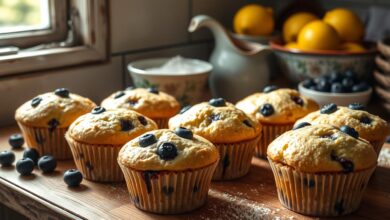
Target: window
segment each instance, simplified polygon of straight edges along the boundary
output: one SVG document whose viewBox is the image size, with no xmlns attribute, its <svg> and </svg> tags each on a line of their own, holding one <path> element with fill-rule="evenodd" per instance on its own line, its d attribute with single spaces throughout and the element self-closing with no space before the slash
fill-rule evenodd
<svg viewBox="0 0 390 220">
<path fill-rule="evenodd" d="M 55 0 L 0 0 L 0 46 L 15 46 L 21 48 L 30 47 L 39 44 L 63 40 L 66 38 L 67 28 L 67 14 L 66 16 L 67 1 L 63 0 L 59 1 Z"/>
</svg>

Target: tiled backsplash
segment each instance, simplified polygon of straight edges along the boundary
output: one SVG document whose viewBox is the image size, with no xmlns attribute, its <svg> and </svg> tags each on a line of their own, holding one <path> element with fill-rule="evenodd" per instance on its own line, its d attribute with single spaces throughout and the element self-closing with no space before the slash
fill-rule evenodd
<svg viewBox="0 0 390 220">
<path fill-rule="evenodd" d="M 10 124 L 14 123 L 13 117 L 15 109 L 25 101 L 40 93 L 53 90 L 58 87 L 68 87 L 74 92 L 89 97 L 98 103 L 112 92 L 122 88 L 131 83 L 126 69 L 127 63 L 137 59 L 149 57 L 182 55 L 188 57 L 207 59 L 212 49 L 212 37 L 208 30 L 202 30 L 192 34 L 187 33 L 187 26 L 192 16 L 199 14 L 207 14 L 212 16 L 223 23 L 226 27 L 231 28 L 234 12 L 247 3 L 256 2 L 273 7 L 276 12 L 293 0 L 159 0 L 114 0 L 110 2 L 111 43 L 111 59 L 106 63 L 48 71 L 9 78 L 0 79 L 0 99 L 2 103 L 0 110 L 0 125 Z M 390 9 L 390 0 L 318 0 L 328 8 L 339 6 L 353 8 L 361 14 L 366 12 L 369 5 L 376 4 Z"/>
</svg>

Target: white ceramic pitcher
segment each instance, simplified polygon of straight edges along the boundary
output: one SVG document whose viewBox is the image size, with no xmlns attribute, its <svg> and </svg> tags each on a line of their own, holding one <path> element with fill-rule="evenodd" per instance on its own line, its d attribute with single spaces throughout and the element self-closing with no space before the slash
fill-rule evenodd
<svg viewBox="0 0 390 220">
<path fill-rule="evenodd" d="M 210 58 L 210 61 L 214 67 L 209 79 L 211 91 L 214 97 L 222 97 L 231 102 L 235 102 L 255 92 L 261 91 L 269 82 L 269 68 L 267 64 L 267 59 L 268 55 L 272 51 L 266 46 L 255 43 L 241 41 L 233 38 L 229 32 L 219 23 L 214 19 L 205 15 L 198 15 L 193 17 L 188 28 L 189 32 L 193 32 L 202 27 L 208 27 L 213 33 L 215 40 L 215 47 Z"/>
</svg>

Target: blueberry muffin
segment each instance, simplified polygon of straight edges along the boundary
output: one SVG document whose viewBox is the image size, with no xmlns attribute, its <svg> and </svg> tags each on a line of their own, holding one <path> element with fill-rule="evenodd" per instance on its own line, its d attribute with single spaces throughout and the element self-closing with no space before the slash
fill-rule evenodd
<svg viewBox="0 0 390 220">
<path fill-rule="evenodd" d="M 308 215 L 317 216 L 336 216 L 348 214 L 356 210 L 359 206 L 362 197 L 370 177 L 376 166 L 376 153 L 370 144 L 365 140 L 359 138 L 359 133 L 351 127 L 344 125 L 339 128 L 329 125 L 311 125 L 307 122 L 297 127 L 293 130 L 286 132 L 277 138 L 269 145 L 267 153 L 268 157 L 275 179 L 279 199 L 283 206 L 296 212 Z"/>
<path fill-rule="evenodd" d="M 255 155 L 258 157 L 265 158 L 268 144 L 279 135 L 292 128 L 295 121 L 303 117 L 309 113 L 318 109 L 318 105 L 313 101 L 300 95 L 298 91 L 291 89 L 279 89 L 275 86 L 269 86 L 264 88 L 263 93 L 256 93 L 249 96 L 240 101 L 236 105 L 236 107 L 242 110 L 246 113 L 254 118 L 263 125 L 262 134 L 262 138 L 256 150 Z"/>
<path fill-rule="evenodd" d="M 66 131 L 72 122 L 80 116 L 89 112 L 96 106 L 91 100 L 69 92 L 66 88 L 61 88 L 54 90 L 56 91 L 39 95 L 20 106 L 16 111 L 15 118 L 29 147 L 34 148 L 42 155 L 51 155 L 59 160 L 66 159 L 71 159 L 72 155 L 68 145 L 64 137 Z"/>
<path fill-rule="evenodd" d="M 100 106 L 95 108 L 89 113 L 82 116 L 72 123 L 66 135 L 66 139 L 70 145 L 76 165 L 86 179 L 101 182 L 106 182 L 123 181 L 123 175 L 116 161 L 119 151 L 124 144 L 138 136 L 146 132 L 157 129 L 157 126 L 154 121 L 134 111 L 121 109 L 113 110 L 106 110 Z"/>
<path fill-rule="evenodd" d="M 218 151 L 212 143 L 184 128 L 179 128 L 175 130 L 162 129 L 149 132 L 129 142 L 119 151 L 118 162 L 124 174 L 131 199 L 136 207 L 151 212 L 167 214 L 181 213 L 193 210 L 201 206 L 206 202 L 207 196 L 211 181 L 212 176 L 219 159 Z"/>
<path fill-rule="evenodd" d="M 102 107 L 109 109 L 128 109 L 136 111 L 150 118 L 156 122 L 159 128 L 167 128 L 168 119 L 178 113 L 180 109 L 180 105 L 176 99 L 172 96 L 166 93 L 159 91 L 155 88 L 151 88 L 147 89 L 143 88 L 134 88 L 130 87 L 123 91 L 119 91 L 111 95 L 107 98 L 102 101 Z"/>
<path fill-rule="evenodd" d="M 216 146 L 219 151 L 221 160 L 216 169 L 213 180 L 226 180 L 241 177 L 248 173 L 255 148 L 261 136 L 261 125 L 243 112 L 230 103 L 225 102 L 221 97 L 216 99 L 212 99 L 208 102 L 201 103 L 189 108 L 184 109 L 181 113 L 173 117 L 169 121 L 169 129 L 175 129 L 181 127 L 187 128 L 191 130 L 196 134 L 201 136 L 209 140 Z"/>
<path fill-rule="evenodd" d="M 370 142 L 378 156 L 389 132 L 389 128 L 387 122 L 379 117 L 364 111 L 364 106 L 360 104 L 356 103 L 351 104 L 347 107 L 338 106 L 332 103 L 324 106 L 320 110 L 309 114 L 296 122 L 295 127 L 302 123 L 307 122 L 311 124 L 327 124 L 339 127 L 347 125 L 355 129 L 360 135 L 360 137 Z"/>
</svg>

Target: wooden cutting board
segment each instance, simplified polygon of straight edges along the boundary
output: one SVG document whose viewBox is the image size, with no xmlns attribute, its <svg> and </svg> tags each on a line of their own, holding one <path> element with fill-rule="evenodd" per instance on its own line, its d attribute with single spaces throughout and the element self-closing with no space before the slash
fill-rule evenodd
<svg viewBox="0 0 390 220">
<path fill-rule="evenodd" d="M 311 219 L 313 218 L 294 213 L 281 206 L 278 200 L 274 183 L 273 175 L 267 162 L 260 159 L 253 159 L 250 173 L 246 176 L 235 181 L 219 182 L 213 182 L 207 204 L 203 207 L 190 213 L 177 215 L 157 215 L 138 210 L 131 204 L 126 187 L 124 183 L 108 184 L 96 183 L 84 180 L 81 186 L 76 188 L 67 187 L 62 178 L 65 170 L 76 167 L 72 161 L 59 162 L 56 171 L 50 174 L 42 174 L 39 170 L 35 169 L 32 176 L 22 177 L 16 172 L 15 167 L 0 168 L 0 202 L 9 207 L 32 219 L 117 219 L 256 219 L 271 219 L 275 218 L 288 219 Z M 368 186 L 359 210 L 353 214 L 343 217 L 343 219 L 390 219 L 390 146 L 386 145 L 382 151 L 378 166 Z M 19 130 L 15 127 L 0 128 L 0 150 L 9 150 L 8 137 Z M 18 161 L 22 156 L 23 150 L 14 151 Z"/>
</svg>

